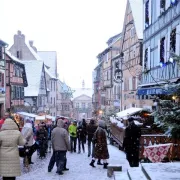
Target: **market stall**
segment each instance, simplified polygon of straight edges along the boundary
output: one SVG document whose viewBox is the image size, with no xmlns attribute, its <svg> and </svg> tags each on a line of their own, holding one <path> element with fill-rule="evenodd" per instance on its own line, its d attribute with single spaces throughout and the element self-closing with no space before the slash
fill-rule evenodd
<svg viewBox="0 0 180 180">
<path fill-rule="evenodd" d="M 118 116 L 114 117 L 110 117 L 110 126 L 111 138 L 111 142 L 115 141 L 120 145 L 118 146 L 122 147 L 124 139 L 125 134 L 125 130 L 128 125 L 128 117 L 132 116 L 136 118 L 135 123 L 137 125 L 141 128 L 141 133 L 144 134 L 150 133 L 151 128 L 148 125 L 152 123 L 149 119 L 150 112 L 147 110 L 140 108 L 129 108 L 129 109 L 122 111 L 116 114 Z"/>
</svg>

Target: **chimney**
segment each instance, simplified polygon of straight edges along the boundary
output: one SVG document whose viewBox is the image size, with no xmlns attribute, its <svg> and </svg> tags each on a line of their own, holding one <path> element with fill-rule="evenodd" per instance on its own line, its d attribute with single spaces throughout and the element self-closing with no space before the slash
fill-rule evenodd
<svg viewBox="0 0 180 180">
<path fill-rule="evenodd" d="M 30 39 L 29 44 L 32 48 L 33 46 L 33 41 L 31 40 Z"/>
<path fill-rule="evenodd" d="M 33 41 L 31 39 L 29 42 L 30 47 L 34 49 L 33 50 L 37 53 L 37 49 L 34 45 L 33 47 Z"/>
<path fill-rule="evenodd" d="M 21 31 L 19 29 L 17 32 L 18 35 L 21 35 Z"/>
</svg>

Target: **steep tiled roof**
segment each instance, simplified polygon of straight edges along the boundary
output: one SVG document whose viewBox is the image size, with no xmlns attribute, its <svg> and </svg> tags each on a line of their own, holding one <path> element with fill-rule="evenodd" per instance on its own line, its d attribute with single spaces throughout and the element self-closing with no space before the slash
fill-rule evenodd
<svg viewBox="0 0 180 180">
<path fill-rule="evenodd" d="M 10 51 L 6 50 L 6 54 L 13 60 L 21 64 L 25 64 L 24 63 L 13 55 L 12 55 Z"/>
<path fill-rule="evenodd" d="M 45 68 L 45 72 L 49 75 L 49 77 L 53 79 L 58 79 L 54 76 L 53 76 L 49 70 L 49 68 L 48 70 L 46 66 Z"/>
<path fill-rule="evenodd" d="M 38 54 L 44 62 L 44 64 L 48 66 L 49 67 L 51 68 L 48 69 L 53 76 L 57 77 L 57 55 L 55 51 L 38 51 Z"/>
<path fill-rule="evenodd" d="M 43 61 L 26 60 L 22 62 L 25 64 L 26 73 L 28 82 L 28 87 L 25 88 L 25 97 L 32 96 L 38 96 L 39 92 L 41 76 L 42 72 L 43 65 Z"/>
<path fill-rule="evenodd" d="M 136 31 L 138 38 L 139 39 L 143 39 L 143 1 L 141 0 L 129 0 L 130 5 L 132 12 L 134 20 Z"/>
</svg>

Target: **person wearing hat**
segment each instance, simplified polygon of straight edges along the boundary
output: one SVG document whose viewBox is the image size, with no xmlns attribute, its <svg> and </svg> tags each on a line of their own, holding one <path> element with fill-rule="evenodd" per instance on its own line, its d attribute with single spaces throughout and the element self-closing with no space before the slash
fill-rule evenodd
<svg viewBox="0 0 180 180">
<path fill-rule="evenodd" d="M 70 125 L 68 129 L 70 136 L 71 151 L 72 153 L 73 151 L 76 152 L 76 148 L 77 138 L 77 122 L 75 119 L 71 125 Z"/>
<path fill-rule="evenodd" d="M 133 167 L 138 167 L 139 165 L 139 148 L 141 132 L 140 128 L 134 123 L 134 119 L 133 117 L 129 117 L 128 120 L 129 124 L 125 131 L 125 136 L 123 144 L 123 148 L 125 151 L 127 160 L 128 160 L 130 166 Z"/>
</svg>

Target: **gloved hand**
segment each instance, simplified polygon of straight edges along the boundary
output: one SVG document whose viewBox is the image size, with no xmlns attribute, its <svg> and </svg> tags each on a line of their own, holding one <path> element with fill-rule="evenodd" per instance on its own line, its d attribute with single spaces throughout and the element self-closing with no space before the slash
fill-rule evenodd
<svg viewBox="0 0 180 180">
<path fill-rule="evenodd" d="M 74 136 L 76 134 L 74 132 L 70 133 Z"/>
</svg>

